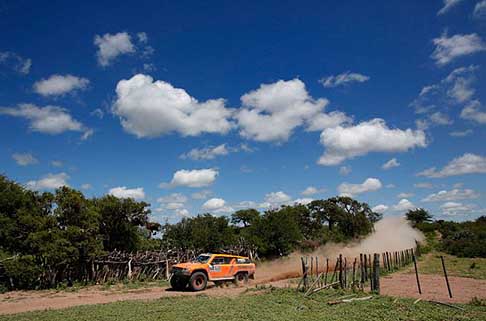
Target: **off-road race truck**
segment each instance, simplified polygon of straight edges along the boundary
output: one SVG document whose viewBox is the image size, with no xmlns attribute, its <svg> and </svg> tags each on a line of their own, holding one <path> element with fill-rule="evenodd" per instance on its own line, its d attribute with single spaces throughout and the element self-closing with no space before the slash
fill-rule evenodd
<svg viewBox="0 0 486 321">
<path fill-rule="evenodd" d="M 256 269 L 255 264 L 250 261 L 247 257 L 238 256 L 223 254 L 212 254 L 202 254 L 197 257 L 195 261 L 191 262 L 177 264 L 172 267 L 170 279 L 171 287 L 175 290 L 184 290 L 187 286 L 194 291 L 200 291 L 205 289 L 208 281 L 212 281 L 217 285 L 225 282 L 232 281 L 237 284 L 247 283 L 249 278 L 253 279 Z"/>
</svg>

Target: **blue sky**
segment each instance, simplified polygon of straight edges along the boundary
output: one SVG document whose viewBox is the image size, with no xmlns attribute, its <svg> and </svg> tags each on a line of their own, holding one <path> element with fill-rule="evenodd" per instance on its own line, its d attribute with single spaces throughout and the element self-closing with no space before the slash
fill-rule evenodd
<svg viewBox="0 0 486 321">
<path fill-rule="evenodd" d="M 426 207 L 437 217 L 456 220 L 473 219 L 486 213 L 486 154 L 485 150 L 486 128 L 486 0 L 447 0 L 443 1 L 388 1 L 381 3 L 306 1 L 293 2 L 269 1 L 198 2 L 194 1 L 81 2 L 51 1 L 43 4 L 33 1 L 2 1 L 0 14 L 0 170 L 9 177 L 35 190 L 51 190 L 65 183 L 91 196 L 100 196 L 107 193 L 151 202 L 154 219 L 173 221 L 207 211 L 221 216 L 249 206 L 261 209 L 339 195 L 350 195 L 389 215 L 399 215 L 414 207 Z"/>
</svg>

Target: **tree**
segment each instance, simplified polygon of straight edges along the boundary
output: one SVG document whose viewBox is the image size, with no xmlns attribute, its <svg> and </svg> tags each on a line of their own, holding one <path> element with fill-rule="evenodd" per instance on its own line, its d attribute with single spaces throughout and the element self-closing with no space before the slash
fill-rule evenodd
<svg viewBox="0 0 486 321">
<path fill-rule="evenodd" d="M 307 205 L 313 218 L 322 225 L 327 224 L 330 232 L 333 230 L 335 224 L 342 215 L 342 212 L 335 202 L 332 202 L 328 200 L 315 200 Z"/>
<path fill-rule="evenodd" d="M 242 209 L 244 210 L 239 210 L 232 214 L 231 219 L 231 223 L 236 224 L 243 224 L 244 227 L 247 227 L 256 221 L 260 216 L 260 212 L 255 209 Z"/>
<path fill-rule="evenodd" d="M 409 210 L 406 214 L 406 218 L 411 222 L 413 226 L 417 226 L 419 224 L 426 222 L 430 222 L 432 219 L 432 215 L 429 214 L 425 209 L 421 208 L 416 208 L 418 209 Z"/>
</svg>

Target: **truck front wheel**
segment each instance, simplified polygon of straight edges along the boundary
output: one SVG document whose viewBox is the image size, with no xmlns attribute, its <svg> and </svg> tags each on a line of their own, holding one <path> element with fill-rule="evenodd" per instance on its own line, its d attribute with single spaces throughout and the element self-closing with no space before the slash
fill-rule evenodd
<svg viewBox="0 0 486 321">
<path fill-rule="evenodd" d="M 171 287 L 175 290 L 177 291 L 181 291 L 185 289 L 187 285 L 187 279 L 181 278 L 176 276 L 172 276 L 170 280 Z"/>
<path fill-rule="evenodd" d="M 205 289 L 207 285 L 207 275 L 202 272 L 197 272 L 193 273 L 189 281 L 190 288 L 194 291 L 201 291 Z"/>
</svg>

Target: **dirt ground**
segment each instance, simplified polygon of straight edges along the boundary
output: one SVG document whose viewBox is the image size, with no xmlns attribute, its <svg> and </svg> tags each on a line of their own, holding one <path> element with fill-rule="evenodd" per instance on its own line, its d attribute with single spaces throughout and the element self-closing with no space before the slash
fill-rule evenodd
<svg viewBox="0 0 486 321">
<path fill-rule="evenodd" d="M 124 289 L 120 290 L 104 290 L 99 286 L 94 286 L 83 288 L 76 292 L 60 291 L 14 291 L 3 294 L 0 294 L 0 315 L 5 314 L 13 314 L 17 313 L 37 310 L 56 309 L 61 309 L 79 305 L 100 304 L 128 300 L 151 300 L 166 297 L 204 295 L 218 297 L 236 296 L 242 293 L 249 287 L 254 287 L 256 284 L 250 281 L 249 285 L 239 287 L 232 285 L 221 287 L 216 287 L 212 285 L 208 285 L 208 289 L 202 292 L 180 291 L 173 291 L 167 287 L 160 287 L 144 288 L 129 290 Z M 283 280 L 269 283 L 273 286 L 283 288 L 291 285 L 288 281 Z"/>
<path fill-rule="evenodd" d="M 145 288 L 130 290 L 104 290 L 99 286 L 86 287 L 75 292 L 61 291 L 17 291 L 0 294 L 0 314 L 11 314 L 29 311 L 51 309 L 60 309 L 80 305 L 99 304 L 127 300 L 151 300 L 165 297 L 178 296 L 205 295 L 219 297 L 237 296 L 245 291 L 247 287 L 236 287 L 232 285 L 226 287 L 216 287 L 212 286 L 203 292 L 175 291 L 162 287 Z M 391 296 L 419 298 L 453 303 L 468 303 L 473 297 L 486 298 L 486 280 L 480 280 L 456 277 L 450 277 L 453 298 L 449 299 L 444 277 L 435 275 L 419 275 L 422 289 L 422 296 L 418 292 L 414 274 L 404 273 L 396 273 L 380 279 L 382 294 Z M 273 286 L 282 288 L 292 286 L 287 279 L 268 283 Z M 254 287 L 256 283 L 250 283 L 248 287 Z"/>
<path fill-rule="evenodd" d="M 457 277 L 449 277 L 449 281 L 453 298 L 449 298 L 446 282 L 442 275 L 431 275 L 427 274 L 419 275 L 420 284 L 423 293 L 419 295 L 415 274 L 407 273 L 397 273 L 380 278 L 381 294 L 391 296 L 404 297 L 421 298 L 424 300 L 433 300 L 442 302 L 457 303 L 469 303 L 473 297 L 482 298 L 486 298 L 486 280 L 481 280 L 469 278 Z"/>
</svg>

